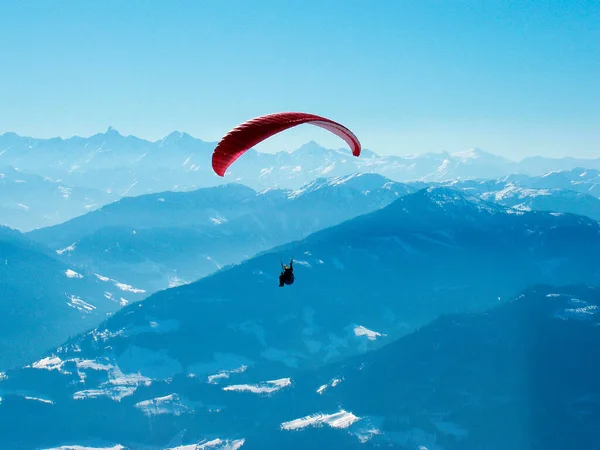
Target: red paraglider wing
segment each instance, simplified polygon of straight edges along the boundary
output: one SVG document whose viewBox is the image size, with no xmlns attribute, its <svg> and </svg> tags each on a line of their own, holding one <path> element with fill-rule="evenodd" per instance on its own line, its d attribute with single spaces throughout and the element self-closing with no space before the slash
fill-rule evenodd
<svg viewBox="0 0 600 450">
<path fill-rule="evenodd" d="M 296 112 L 282 112 L 263 116 L 252 119 L 238 126 L 225 135 L 218 144 L 213 154 L 212 163 L 214 172 L 223 177 L 228 167 L 246 151 L 262 141 L 280 132 L 298 125 L 306 123 L 320 127 L 334 133 L 345 141 L 349 146 L 354 156 L 358 157 L 362 148 L 356 136 L 348 129 L 342 125 L 329 119 L 315 115 Z"/>
</svg>

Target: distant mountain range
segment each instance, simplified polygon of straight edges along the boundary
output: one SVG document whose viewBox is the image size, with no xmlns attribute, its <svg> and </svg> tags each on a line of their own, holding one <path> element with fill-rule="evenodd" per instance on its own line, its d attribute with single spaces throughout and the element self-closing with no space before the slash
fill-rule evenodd
<svg viewBox="0 0 600 450">
<path fill-rule="evenodd" d="M 497 178 L 511 174 L 542 175 L 551 171 L 571 170 L 579 167 L 600 170 L 600 159 L 590 159 L 529 157 L 517 162 L 475 149 L 463 152 L 430 154 L 410 156 L 380 156 L 369 150 L 364 150 L 360 158 L 356 158 L 346 149 L 330 150 L 311 142 L 292 152 L 262 153 L 251 150 L 236 162 L 224 179 L 219 178 L 211 170 L 211 155 L 216 143 L 196 139 L 185 133 L 175 132 L 161 140 L 152 142 L 131 136 L 123 136 L 111 127 L 107 131 L 87 138 L 77 137 L 66 139 L 37 139 L 6 133 L 0 136 L 0 167 L 9 165 L 24 171 L 40 175 L 73 187 L 85 187 L 124 196 L 175 190 L 190 190 L 228 182 L 237 182 L 259 190 L 270 187 L 297 189 L 317 178 L 348 175 L 355 172 L 378 173 L 398 182 L 413 181 L 444 181 L 459 178 Z"/>
<path fill-rule="evenodd" d="M 402 183 L 396 183 L 374 174 L 357 174 L 335 179 L 320 179 L 296 191 L 270 190 L 258 192 L 241 185 L 231 184 L 189 192 L 167 192 L 124 199 L 59 225 L 30 232 L 28 237 L 46 244 L 59 253 L 63 261 L 114 277 L 126 272 L 129 280 L 149 292 L 196 280 L 229 264 L 237 263 L 271 247 L 304 238 L 311 233 L 385 206 L 404 195 L 415 191 Z"/>
<path fill-rule="evenodd" d="M 96 209 L 108 203 L 120 199 L 117 195 L 91 189 L 78 187 L 70 187 L 37 175 L 17 170 L 12 167 L 8 166 L 0 170 L 0 224 L 23 231 L 27 231 L 39 227 L 48 226 L 63 222 Z"/>
<path fill-rule="evenodd" d="M 600 221 L 600 198 L 584 193 L 594 186 L 594 179 L 587 183 L 575 172 L 565 172 L 563 178 L 575 178 L 578 184 L 558 184 L 582 191 L 558 188 L 541 189 L 521 186 L 553 186 L 554 177 L 512 179 L 454 181 L 446 183 L 397 183 L 377 174 L 353 174 L 349 176 L 316 180 L 297 190 L 273 189 L 257 192 L 245 186 L 233 184 L 187 192 L 166 192 L 126 198 L 56 226 L 44 228 L 27 233 L 28 237 L 45 244 L 60 253 L 59 258 L 65 262 L 114 277 L 126 272 L 129 281 L 150 292 L 193 281 L 230 264 L 234 264 L 275 246 L 301 239 L 314 232 L 381 208 L 401 197 L 431 184 L 463 191 L 469 195 L 517 209 L 580 214 Z"/>
<path fill-rule="evenodd" d="M 600 197 L 600 171 L 578 167 L 573 169 L 560 171 L 552 171 L 539 176 L 530 176 L 513 174 L 496 180 L 505 187 L 511 186 L 515 186 L 532 189 L 555 189 L 570 190 L 584 194 Z M 472 183 L 472 187 L 478 184 L 484 185 L 483 180 L 454 180 L 450 183 Z"/>
<path fill-rule="evenodd" d="M 408 183 L 412 188 L 435 186 L 443 186 L 461 190 L 472 195 L 507 206 L 522 210 L 529 210 L 566 212 L 583 215 L 600 220 L 600 171 L 577 168 L 569 171 L 549 173 L 543 176 L 535 177 L 513 175 L 494 180 L 455 180 L 443 183 Z"/>
<path fill-rule="evenodd" d="M 109 314 L 116 311 L 129 302 L 143 298 L 144 292 L 123 283 L 123 279 L 112 280 L 100 274 L 77 272 L 70 266 L 59 261 L 47 248 L 28 239 L 16 231 L 0 226 L 0 331 L 0 370 L 24 364 L 40 356 L 66 339 L 97 325 Z"/>
<path fill-rule="evenodd" d="M 368 447 L 387 439 L 396 445 L 422 445 L 436 450 L 442 432 L 444 447 L 480 448 L 485 435 L 504 436 L 498 443 L 522 444 L 528 435 L 518 427 L 513 410 L 541 419 L 551 403 L 522 412 L 532 387 L 524 388 L 534 355 L 557 357 L 554 373 L 548 368 L 549 360 L 540 359 L 539 376 L 530 382 L 554 391 L 555 384 L 542 384 L 549 377 L 558 384 L 581 371 L 570 363 L 574 350 L 595 348 L 597 293 L 580 287 L 554 298 L 554 288 L 539 295 L 531 311 L 526 301 L 514 309 L 506 303 L 532 284 L 599 285 L 600 223 L 581 216 L 544 212 L 517 211 L 443 187 L 408 194 L 382 208 L 315 233 L 190 284 L 155 293 L 142 302 L 126 306 L 96 328 L 71 339 L 27 368 L 6 372 L 0 384 L 0 430 L 6 444 L 21 448 L 42 448 L 70 444 L 98 445 L 90 441 L 144 448 L 166 448 L 219 438 L 231 445 L 265 448 L 280 443 L 290 444 L 287 432 L 304 427 L 298 443 L 338 448 L 365 440 Z M 574 383 L 579 389 L 566 392 L 557 405 L 569 417 L 590 410 L 595 414 L 595 390 L 588 401 L 583 396 L 588 384 Z M 292 287 L 277 288 L 279 258 L 295 255 L 296 282 Z M 576 442 L 585 442 L 593 419 L 584 419 Z M 475 313 L 477 318 L 449 318 L 428 325 L 442 314 Z M 493 417 L 493 428 L 481 428 L 478 417 Z M 271 401 L 287 389 L 292 397 L 285 403 Z M 27 428 L 41 431 L 25 433 L 20 417 L 28 417 Z M 528 344 L 551 353 L 526 352 Z M 327 427 L 324 432 L 310 428 L 319 422 Z M 339 389 L 347 379 L 353 385 L 351 390 Z M 504 427 L 497 427 L 501 415 L 507 414 Z M 397 347 L 381 348 L 399 338 Z M 486 384 L 486 376 L 495 376 L 493 385 Z M 487 310 L 504 304 L 497 314 Z M 364 396 L 357 386 L 370 387 Z M 565 346 L 558 353 L 552 343 Z M 381 353 L 364 353 L 379 348 Z M 323 416 L 305 417 L 320 412 Z"/>
<path fill-rule="evenodd" d="M 356 173 L 370 173 L 382 175 L 395 182 L 408 182 L 422 186 L 468 179 L 498 179 L 523 187 L 563 188 L 600 197 L 600 160 L 530 158 L 516 162 L 475 149 L 466 152 L 429 154 L 402 157 L 396 156 L 380 156 L 369 150 L 364 150 L 360 158 L 355 158 L 345 149 L 330 150 L 311 142 L 292 152 L 268 154 L 250 150 L 232 166 L 224 179 L 216 176 L 211 169 L 211 155 L 216 143 L 200 141 L 184 133 L 175 132 L 160 141 L 152 142 L 130 136 L 125 137 L 110 127 L 106 133 L 100 133 L 88 138 L 75 137 L 68 139 L 34 139 L 7 133 L 0 135 L 0 188 L 0 224 L 24 231 L 55 225 L 124 197 L 168 191 L 189 191 L 233 182 L 248 186 L 259 192 L 268 189 L 298 190 L 318 179 L 344 177 Z"/>
</svg>

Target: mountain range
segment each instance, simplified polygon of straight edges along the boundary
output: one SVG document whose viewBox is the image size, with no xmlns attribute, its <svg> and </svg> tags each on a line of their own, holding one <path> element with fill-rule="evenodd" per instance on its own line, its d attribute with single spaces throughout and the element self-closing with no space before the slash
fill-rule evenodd
<svg viewBox="0 0 600 450">
<path fill-rule="evenodd" d="M 374 174 L 354 174 L 346 177 L 316 180 L 297 191 L 275 189 L 258 192 L 242 185 L 230 184 L 188 192 L 167 192 L 122 199 L 90 213 L 55 226 L 32 231 L 26 235 L 61 253 L 60 258 L 67 263 L 115 277 L 127 272 L 129 281 L 147 290 L 152 291 L 195 280 L 229 264 L 237 263 L 271 247 L 304 238 L 311 233 L 383 207 L 402 196 L 415 191 L 411 188 Z"/>
<path fill-rule="evenodd" d="M 270 449 L 289 448 L 370 449 L 473 450 L 477 449 L 558 450 L 566 448 L 595 448 L 600 410 L 600 392 L 597 381 L 600 371 L 597 354 L 588 350 L 600 344 L 598 310 L 600 299 L 598 288 L 579 286 L 537 286 L 527 289 L 516 298 L 481 313 L 447 315 L 376 350 L 309 370 L 274 371 L 270 379 L 247 365 L 201 377 L 193 372 L 177 374 L 159 381 L 137 373 L 125 374 L 103 357 L 90 360 L 61 348 L 64 354 L 44 359 L 19 371 L 2 375 L 1 388 L 0 426 L 5 449 L 83 449 Z M 82 389 L 100 383 L 100 389 Z"/>
<path fill-rule="evenodd" d="M 132 136 L 123 136 L 111 127 L 105 132 L 86 138 L 81 137 L 44 139 L 22 137 L 12 133 L 0 134 L 0 167 L 4 167 L 0 180 L 0 224 L 25 232 L 61 223 L 124 197 L 169 191 L 189 191 L 233 182 L 245 185 L 259 192 L 268 189 L 298 190 L 320 178 L 335 178 L 348 176 L 354 173 L 370 173 L 382 175 L 391 180 L 423 187 L 459 180 L 482 179 L 498 179 L 525 188 L 562 188 L 600 197 L 600 159 L 576 159 L 526 158 L 518 163 L 477 149 L 462 152 L 414 155 L 410 156 L 380 156 L 365 148 L 360 158 L 355 158 L 345 149 L 326 149 L 311 141 L 293 152 L 261 153 L 251 149 L 231 167 L 225 178 L 216 177 L 211 168 L 211 154 L 216 144 L 196 139 L 185 133 L 175 132 L 155 143 Z"/>
<path fill-rule="evenodd" d="M 149 292 L 193 281 L 230 264 L 238 263 L 272 247 L 301 239 L 314 232 L 381 208 L 429 183 L 398 183 L 376 174 L 355 173 L 348 176 L 318 179 L 297 190 L 269 189 L 258 192 L 242 185 L 230 184 L 188 192 L 166 192 L 125 198 L 58 225 L 32 231 L 26 235 L 60 253 L 63 262 L 114 277 L 127 273 L 128 281 Z M 576 185 L 582 192 L 570 189 L 521 187 L 518 180 L 457 180 L 433 185 L 463 191 L 469 195 L 516 209 L 580 214 L 600 221 L 600 198 L 587 194 L 581 184 Z M 539 186 L 529 177 L 525 177 L 528 185 Z M 581 179 L 580 174 L 574 173 L 571 178 Z"/>
<path fill-rule="evenodd" d="M 20 240 L 34 240 L 38 251 L 64 269 L 58 271 L 34 259 L 35 272 L 27 268 L 41 284 L 46 277 L 58 277 L 61 292 L 68 293 L 67 286 L 76 282 L 60 274 L 68 271 L 91 280 L 113 280 L 112 285 L 131 286 L 131 292 L 94 290 L 80 292 L 77 297 L 99 309 L 84 314 L 85 321 L 73 320 L 68 314 L 62 317 L 63 303 L 49 303 L 43 306 L 55 308 L 41 323 L 56 331 L 52 343 L 56 344 L 69 335 L 95 326 L 102 320 L 103 314 L 115 312 L 122 304 L 143 298 L 152 292 L 191 282 L 281 244 L 302 239 L 314 232 L 336 225 L 346 220 L 375 211 L 414 191 L 418 187 L 395 182 L 375 174 L 354 174 L 350 176 L 316 180 L 297 190 L 272 189 L 258 192 L 242 185 L 230 184 L 188 192 L 166 192 L 123 199 L 56 226 L 43 228 L 20 236 Z M 525 210 L 536 210 L 577 213 L 598 220 L 598 198 L 570 190 L 521 188 L 505 180 L 471 180 L 446 183 L 448 189 Z M 26 354 L 37 355 L 49 348 L 45 338 L 30 342 L 29 353 L 16 353 L 0 363 L 10 366 L 28 360 Z M 31 289 L 28 279 L 5 271 L 5 279 L 25 290 Z M 28 305 L 19 313 L 21 317 L 39 309 L 40 295 L 35 295 L 21 305 Z M 298 255 L 281 252 L 267 272 L 276 277 L 281 262 Z M 13 328 L 14 334 L 7 337 L 6 345 L 18 340 L 32 326 Z M 13 253 L 13 259 L 31 260 L 28 256 Z M 53 298 L 61 298 L 61 294 L 53 294 Z"/>
<path fill-rule="evenodd" d="M 572 214 L 513 210 L 449 188 L 431 188 L 405 195 L 382 208 L 322 230 L 191 283 L 155 293 L 142 302 L 127 305 L 94 329 L 73 338 L 24 369 L 7 371 L 1 384 L 0 425 L 6 444 L 15 448 L 48 448 L 61 445 L 124 445 L 134 448 L 169 448 L 200 443 L 208 448 L 300 448 L 304 445 L 332 448 L 373 447 L 382 443 L 397 448 L 453 449 L 458 448 L 542 448 L 567 429 L 579 430 L 572 443 L 591 443 L 594 419 L 598 417 L 597 392 L 589 382 L 567 383 L 583 367 L 593 367 L 584 380 L 593 380 L 598 366 L 590 366 L 593 352 L 584 351 L 597 345 L 597 291 L 580 285 L 599 285 L 600 223 Z M 276 268 L 281 255 L 296 255 L 296 282 L 292 287 L 278 288 Z M 559 287 L 528 289 L 530 285 L 551 283 Z M 528 437 L 536 423 L 539 427 L 535 442 Z M 565 391 L 554 397 L 543 394 L 554 391 L 560 385 Z M 557 372 L 552 373 L 550 355 L 557 357 Z M 539 358 L 535 373 L 531 373 L 532 356 Z M 23 427 L 34 427 L 41 432 L 25 433 Z M 575 359 L 577 348 L 587 359 Z M 566 442 L 564 433 L 553 449 Z M 552 406 L 560 415 L 546 415 Z"/>
<path fill-rule="evenodd" d="M 443 186 L 462 190 L 471 195 L 506 206 L 522 210 L 531 210 L 565 212 L 584 215 L 600 221 L 600 171 L 577 168 L 570 171 L 548 173 L 544 176 L 534 177 L 513 175 L 493 180 L 476 179 L 472 180 L 455 180 L 443 183 L 408 183 L 413 188 L 436 186 Z"/>
<path fill-rule="evenodd" d="M 155 143 L 132 136 L 123 136 L 111 127 L 104 133 L 99 133 L 87 138 L 82 137 L 43 139 L 24 137 L 11 133 L 0 135 L 0 166 L 10 165 L 23 171 L 37 174 L 73 187 L 84 187 L 112 193 L 122 196 L 143 194 L 171 190 L 190 190 L 228 182 L 237 182 L 259 190 L 272 187 L 297 189 L 317 178 L 348 175 L 355 172 L 378 173 L 398 182 L 415 181 L 435 182 L 461 178 L 496 178 L 512 174 L 542 175 L 552 171 L 572 170 L 578 167 L 600 170 L 600 159 L 590 159 L 529 157 L 517 162 L 491 154 L 477 148 L 465 152 L 428 154 L 408 156 L 380 156 L 366 148 L 358 159 L 345 149 L 326 149 L 311 141 L 293 152 L 261 153 L 251 149 L 231 167 L 224 180 L 212 173 L 211 155 L 216 143 L 199 140 L 185 133 L 174 132 Z"/>
<path fill-rule="evenodd" d="M 595 448 L 600 417 L 600 393 L 596 386 L 600 361 L 592 350 L 599 345 L 598 304 L 600 280 L 600 160 L 529 158 L 516 162 L 479 150 L 402 157 L 378 155 L 366 149 L 358 159 L 344 149 L 330 150 L 311 142 L 295 151 L 267 154 L 249 150 L 222 180 L 214 175 L 209 163 L 214 144 L 176 132 L 154 143 L 110 130 L 87 138 L 32 139 L 9 133 L 0 136 L 0 221 L 21 231 L 0 226 L 0 431 L 3 448 L 67 450 L 71 448 L 213 450 L 296 448 L 389 448 L 431 450 Z M 280 264 L 294 257 L 295 284 L 277 288 Z"/>
<path fill-rule="evenodd" d="M 92 189 L 77 187 L 70 187 L 37 175 L 21 171 L 8 166 L 0 170 L 0 224 L 24 231 L 28 231 L 35 228 L 57 224 L 86 213 L 118 199 L 116 195 Z"/>
</svg>

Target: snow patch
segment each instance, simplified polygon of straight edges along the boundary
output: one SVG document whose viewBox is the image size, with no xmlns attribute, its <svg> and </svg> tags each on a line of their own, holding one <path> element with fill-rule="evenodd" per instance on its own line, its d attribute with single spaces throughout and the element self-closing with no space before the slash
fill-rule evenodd
<svg viewBox="0 0 600 450">
<path fill-rule="evenodd" d="M 174 276 L 168 278 L 168 284 L 169 288 L 171 288 L 189 284 L 190 282 L 183 280 L 176 276 Z"/>
<path fill-rule="evenodd" d="M 106 329 L 101 332 L 96 329 L 93 330 L 89 333 L 92 335 L 92 339 L 97 342 L 99 340 L 106 342 L 106 341 L 115 337 L 123 335 L 125 331 L 125 329 L 123 328 L 116 332 L 111 332 L 110 330 Z"/>
<path fill-rule="evenodd" d="M 226 353 L 214 352 L 212 360 L 201 362 L 197 362 L 189 365 L 187 370 L 188 376 L 192 376 L 204 378 L 211 374 L 221 372 L 225 370 L 232 370 L 244 365 L 250 366 L 254 364 L 254 362 L 243 356 L 234 354 Z"/>
<path fill-rule="evenodd" d="M 120 445 L 116 445 L 111 447 L 92 447 L 76 445 L 65 445 L 65 446 L 49 448 L 43 450 L 126 450 L 126 448 Z"/>
<path fill-rule="evenodd" d="M 220 270 L 221 269 L 221 265 L 215 261 L 209 256 L 207 256 L 206 259 L 212 262 L 217 268 L 218 269 Z"/>
<path fill-rule="evenodd" d="M 359 337 L 361 336 L 365 336 L 371 341 L 375 341 L 378 337 L 385 336 L 387 335 L 383 334 L 368 329 L 363 326 L 358 326 L 354 328 L 354 334 Z"/>
<path fill-rule="evenodd" d="M 513 184 L 509 184 L 506 188 L 496 192 L 492 193 L 488 193 L 484 194 L 483 198 L 489 197 L 493 195 L 496 202 L 512 197 L 515 197 L 519 199 L 534 198 L 540 196 L 550 196 L 551 192 L 547 189 L 540 189 L 522 188 L 518 187 Z"/>
<path fill-rule="evenodd" d="M 464 151 L 455 152 L 451 153 L 451 156 L 456 159 L 460 160 L 462 162 L 466 162 L 470 160 L 474 160 L 479 159 L 483 156 L 480 150 L 475 148 L 476 149 L 472 149 Z"/>
<path fill-rule="evenodd" d="M 60 193 L 63 198 L 68 199 L 72 191 L 72 189 L 67 187 L 61 186 L 59 186 L 58 189 Z"/>
<path fill-rule="evenodd" d="M 232 373 L 233 374 L 242 373 L 246 371 L 248 367 L 247 365 L 243 365 L 238 368 L 229 370 L 223 370 L 216 374 L 208 376 L 208 383 L 213 384 L 217 384 L 215 380 L 224 379 L 228 379 Z"/>
<path fill-rule="evenodd" d="M 340 383 L 343 379 L 344 378 L 334 378 L 330 383 L 323 385 L 318 388 L 316 392 L 320 395 L 322 395 L 323 392 L 330 387 L 334 387 Z"/>
<path fill-rule="evenodd" d="M 94 360 L 90 360 L 74 359 L 75 364 L 78 369 L 89 369 L 99 371 L 108 371 L 114 369 L 114 366 L 110 364 L 105 364 L 98 362 Z"/>
<path fill-rule="evenodd" d="M 237 450 L 241 448 L 245 442 L 245 439 L 229 440 L 222 440 L 218 438 L 210 441 L 202 441 L 196 444 L 184 445 L 172 448 L 166 449 L 167 450 Z"/>
<path fill-rule="evenodd" d="M 64 362 L 59 357 L 55 356 L 49 356 L 38 361 L 29 366 L 29 365 L 24 368 L 31 368 L 43 370 L 50 370 L 48 371 L 56 370 L 61 373 L 66 374 L 69 373 L 63 371 Z"/>
<path fill-rule="evenodd" d="M 142 289 L 138 289 L 133 287 L 132 286 L 107 277 L 101 275 L 95 272 L 95 276 L 100 280 L 104 282 L 112 281 L 116 287 L 123 291 L 139 294 L 140 293 L 145 293 L 146 291 Z"/>
<path fill-rule="evenodd" d="M 577 320 L 589 320 L 598 313 L 598 306 L 594 304 L 590 304 L 578 298 L 570 298 L 569 303 L 574 307 L 568 307 L 555 312 L 554 317 L 559 319 L 566 320 L 572 319 Z M 558 297 L 558 294 L 548 294 L 547 297 L 552 296 Z"/>
<path fill-rule="evenodd" d="M 112 281 L 115 281 L 115 286 L 124 291 L 135 293 L 145 293 L 146 291 L 142 289 L 133 288 L 133 287 L 124 283 L 118 282 L 114 280 Z"/>
<path fill-rule="evenodd" d="M 176 394 L 171 394 L 166 396 L 154 398 L 136 403 L 134 406 L 142 411 L 147 416 L 166 414 L 171 414 L 177 416 L 192 411 L 192 409 L 182 403 L 178 395 Z"/>
<path fill-rule="evenodd" d="M 321 174 L 324 174 L 322 175 L 332 172 L 334 169 L 336 164 L 334 161 L 333 163 L 326 167 L 321 170 Z"/>
<path fill-rule="evenodd" d="M 342 409 L 339 412 L 331 414 L 323 414 L 321 413 L 309 416 L 282 423 L 280 427 L 283 430 L 299 430 L 311 426 L 315 427 L 325 424 L 333 428 L 347 428 L 361 419 L 353 414 Z"/>
<path fill-rule="evenodd" d="M 27 396 L 23 397 L 27 400 L 36 401 L 47 404 L 52 404 L 53 406 L 54 402 L 53 401 L 41 398 Z"/>
<path fill-rule="evenodd" d="M 571 319 L 581 320 L 585 320 L 590 319 L 592 315 L 597 314 L 598 306 L 594 305 L 587 305 L 587 306 L 576 308 L 568 308 L 564 309 L 561 313 L 557 313 L 558 317 L 564 320 Z"/>
<path fill-rule="evenodd" d="M 70 301 L 71 302 L 67 302 L 67 305 L 71 307 L 80 311 L 88 313 L 91 312 L 96 309 L 96 307 L 73 295 L 69 297 Z"/>
<path fill-rule="evenodd" d="M 512 209 L 523 213 L 524 212 L 531 212 L 532 210 L 532 208 L 531 207 L 523 203 L 521 204 L 514 205 Z M 508 209 L 507 212 L 511 211 L 511 209 Z"/>
<path fill-rule="evenodd" d="M 294 260 L 294 263 L 307 267 L 311 268 L 311 264 L 308 261 L 300 260 Z"/>
<path fill-rule="evenodd" d="M 138 181 L 136 180 L 130 185 L 129 185 L 121 195 L 123 197 L 125 197 L 129 192 L 132 188 L 138 184 Z"/>
<path fill-rule="evenodd" d="M 249 392 L 259 394 L 267 393 L 271 393 L 282 389 L 283 388 L 291 385 L 291 378 L 282 378 L 284 379 L 272 380 L 253 385 L 246 384 L 240 385 L 233 385 L 227 386 L 222 389 L 225 391 L 230 391 Z"/>
<path fill-rule="evenodd" d="M 212 222 L 216 225 L 219 225 L 227 222 L 228 220 L 225 218 L 219 215 L 215 216 L 217 217 L 211 217 L 210 220 Z"/>
<path fill-rule="evenodd" d="M 63 249 L 56 250 L 56 252 L 58 255 L 62 255 L 62 254 L 74 251 L 76 247 L 76 242 Z"/>
<path fill-rule="evenodd" d="M 357 437 L 360 442 L 364 444 L 365 443 L 369 441 L 374 436 L 383 434 L 380 430 L 372 426 L 363 429 L 355 433 L 354 433 Z"/>
<path fill-rule="evenodd" d="M 73 399 L 78 400 L 101 397 L 106 396 L 115 401 L 120 401 L 122 398 L 133 395 L 140 385 L 151 386 L 151 380 L 139 373 L 123 374 L 119 368 L 116 367 L 109 370 L 109 380 L 101 384 L 99 388 L 79 391 L 73 394 Z"/>
</svg>

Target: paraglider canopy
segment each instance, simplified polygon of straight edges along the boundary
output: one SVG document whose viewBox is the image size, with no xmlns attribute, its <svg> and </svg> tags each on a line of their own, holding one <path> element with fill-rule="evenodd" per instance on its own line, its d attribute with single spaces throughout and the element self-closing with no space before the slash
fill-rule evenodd
<svg viewBox="0 0 600 450">
<path fill-rule="evenodd" d="M 355 135 L 345 126 L 326 118 L 311 114 L 299 112 L 281 112 L 258 117 L 243 123 L 234 128 L 221 139 L 214 151 L 212 158 L 212 166 L 217 175 L 224 176 L 227 168 L 245 152 L 262 141 L 278 133 L 293 127 L 306 123 L 320 127 L 334 133 L 345 141 L 349 146 L 354 156 L 359 157 L 361 150 L 361 144 Z"/>
</svg>

